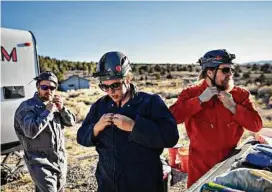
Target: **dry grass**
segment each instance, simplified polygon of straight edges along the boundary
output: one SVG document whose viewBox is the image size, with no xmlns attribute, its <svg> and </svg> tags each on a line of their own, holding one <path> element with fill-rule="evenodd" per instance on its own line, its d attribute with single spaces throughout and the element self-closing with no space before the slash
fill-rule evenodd
<svg viewBox="0 0 272 192">
<path fill-rule="evenodd" d="M 23 175 L 21 179 L 22 184 L 24 184 L 24 185 L 32 183 L 32 179 L 30 175 Z"/>
<path fill-rule="evenodd" d="M 77 124 L 74 128 L 70 129 L 71 128 L 66 128 L 65 130 L 66 144 L 65 144 L 68 156 L 69 165 L 70 164 L 78 163 L 78 158 L 79 158 L 83 156 L 89 156 L 97 154 L 94 147 L 84 147 L 78 144 L 76 140 L 77 132 L 78 129 L 81 124 Z M 83 163 L 84 165 L 84 161 L 80 161 L 81 165 Z"/>
</svg>

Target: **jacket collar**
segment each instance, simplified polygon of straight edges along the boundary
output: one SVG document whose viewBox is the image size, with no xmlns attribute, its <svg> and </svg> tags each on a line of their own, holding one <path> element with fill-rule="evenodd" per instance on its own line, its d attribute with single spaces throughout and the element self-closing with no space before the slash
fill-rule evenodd
<svg viewBox="0 0 272 192">
<path fill-rule="evenodd" d="M 208 84 L 205 78 L 204 80 L 203 78 L 202 83 L 200 80 L 200 86 L 202 91 L 203 91 L 208 87 L 210 86 Z"/>
<path fill-rule="evenodd" d="M 41 105 L 46 105 L 44 103 L 40 98 L 37 91 L 36 93 L 35 91 L 33 98 L 36 104 Z"/>
<path fill-rule="evenodd" d="M 139 93 L 137 86 L 133 84 L 130 84 L 131 88 L 131 96 L 130 101 L 129 99 L 130 104 L 134 105 L 142 101 L 143 98 Z"/>
</svg>

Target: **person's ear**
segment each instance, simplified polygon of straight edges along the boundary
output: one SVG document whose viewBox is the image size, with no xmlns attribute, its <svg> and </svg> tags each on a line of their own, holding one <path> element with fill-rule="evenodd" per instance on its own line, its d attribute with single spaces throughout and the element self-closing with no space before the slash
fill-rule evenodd
<svg viewBox="0 0 272 192">
<path fill-rule="evenodd" d="M 207 70 L 207 74 L 209 77 L 213 77 L 214 75 L 214 70 Z"/>
<path fill-rule="evenodd" d="M 37 82 L 36 85 L 37 90 L 39 90 L 40 86 L 39 87 L 39 82 Z"/>
<path fill-rule="evenodd" d="M 207 70 L 207 74 L 208 76 L 212 76 L 212 71 L 211 70 Z"/>
</svg>

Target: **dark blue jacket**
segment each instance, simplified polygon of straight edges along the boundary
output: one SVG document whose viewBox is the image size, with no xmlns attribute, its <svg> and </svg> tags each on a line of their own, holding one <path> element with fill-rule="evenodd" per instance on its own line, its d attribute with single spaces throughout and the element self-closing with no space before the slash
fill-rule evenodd
<svg viewBox="0 0 272 192">
<path fill-rule="evenodd" d="M 177 142 L 179 137 L 177 127 L 175 120 L 160 96 L 153 94 L 149 94 L 142 92 L 134 92 L 131 99 L 122 107 L 118 108 L 111 98 L 107 96 L 100 98 L 97 102 L 93 104 L 87 116 L 82 125 L 79 129 L 77 135 L 77 142 L 84 146 L 96 146 L 96 149 L 99 154 L 99 160 L 96 172 L 96 176 L 98 184 L 98 192 L 159 192 L 163 191 L 163 180 L 162 167 L 160 159 L 160 155 L 164 148 L 173 147 Z M 114 113 L 124 115 L 134 120 L 135 124 L 132 132 L 127 132 L 120 129 L 113 125 L 107 127 L 95 138 L 93 134 L 93 127 L 104 113 Z"/>
</svg>

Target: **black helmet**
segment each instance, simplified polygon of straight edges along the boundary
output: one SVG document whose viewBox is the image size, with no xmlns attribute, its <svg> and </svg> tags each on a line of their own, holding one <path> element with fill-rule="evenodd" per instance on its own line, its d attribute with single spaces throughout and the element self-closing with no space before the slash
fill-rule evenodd
<svg viewBox="0 0 272 192">
<path fill-rule="evenodd" d="M 46 80 L 51 81 L 56 84 L 57 87 L 58 83 L 58 80 L 56 76 L 53 72 L 49 71 L 46 71 L 42 73 L 33 79 L 37 81 L 36 84 L 37 86 L 39 82 L 43 80 Z"/>
<path fill-rule="evenodd" d="M 207 68 L 217 68 L 219 65 L 224 64 L 233 64 L 232 60 L 236 58 L 235 55 L 236 54 L 231 54 L 224 49 L 220 49 L 216 50 L 213 50 L 208 52 L 202 57 L 198 60 L 198 64 L 199 62 L 203 70 L 205 70 Z"/>
<path fill-rule="evenodd" d="M 127 56 L 121 52 L 115 51 L 113 52 L 108 52 L 103 55 L 100 60 L 97 66 L 96 73 L 93 73 L 93 77 L 97 77 L 101 81 L 113 79 L 117 79 L 122 78 L 127 75 L 127 74 L 131 69 L 130 62 Z"/>
</svg>

